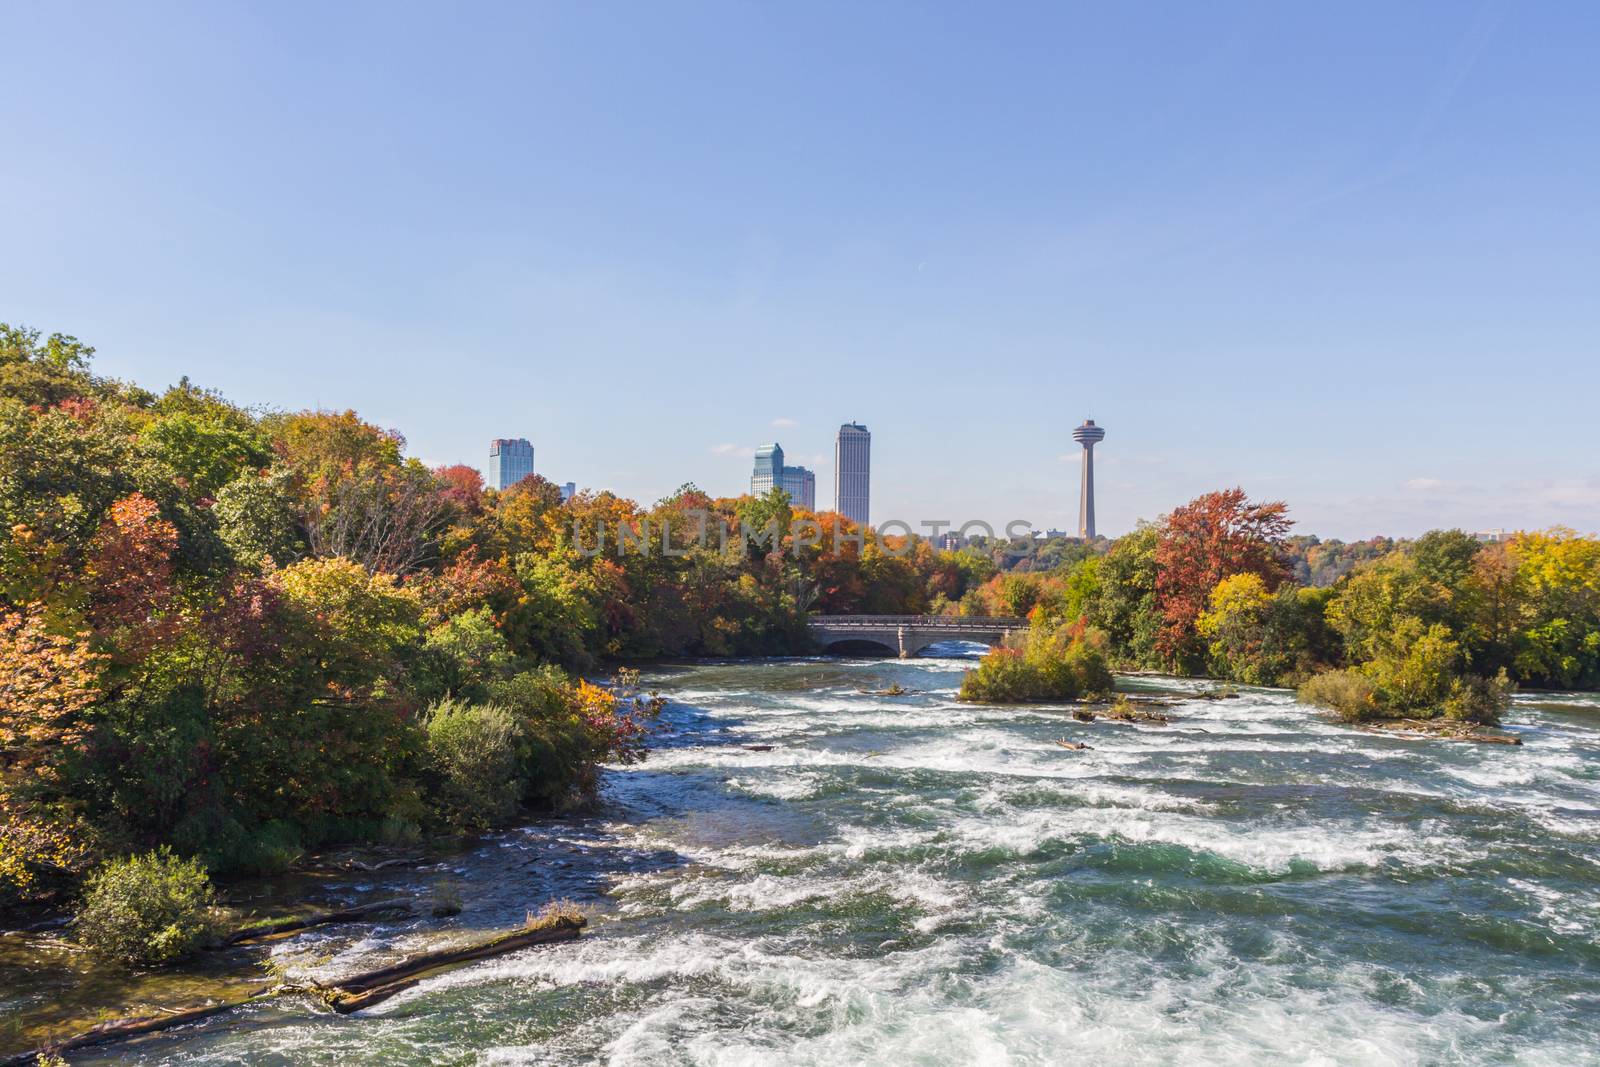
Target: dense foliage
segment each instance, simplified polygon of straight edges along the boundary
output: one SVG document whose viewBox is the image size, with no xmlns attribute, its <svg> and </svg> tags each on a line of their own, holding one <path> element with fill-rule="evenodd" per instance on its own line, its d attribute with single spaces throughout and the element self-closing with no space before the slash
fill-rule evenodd
<svg viewBox="0 0 1600 1067">
<path fill-rule="evenodd" d="M 1081 623 L 1106 634 L 1108 655 L 1118 667 L 1213 676 L 1249 684 L 1302 686 L 1302 698 L 1334 709 L 1350 720 L 1403 716 L 1493 722 L 1516 685 L 1560 689 L 1600 687 L 1600 540 L 1563 529 L 1515 534 L 1505 542 L 1483 542 L 1458 530 L 1434 531 L 1412 541 L 1375 540 L 1348 547 L 1335 542 L 1325 556 L 1315 539 L 1286 537 L 1289 521 L 1282 503 L 1253 504 L 1238 489 L 1205 495 L 1093 553 L 1048 573 L 1011 571 L 996 574 L 967 597 L 984 614 L 1027 614 L 1038 628 Z M 1313 574 L 1340 573 L 1330 586 L 1307 584 L 1308 562 Z"/>
<path fill-rule="evenodd" d="M 985 655 L 977 668 L 964 675 L 958 699 L 986 703 L 1054 702 L 1106 696 L 1112 690 L 1113 678 L 1104 653 L 1104 635 L 1080 626 L 1040 626 L 1029 627 L 1022 639 L 995 648 Z"/>
<path fill-rule="evenodd" d="M 404 437 L 347 411 L 249 412 L 185 380 L 160 394 L 92 374 L 92 349 L 72 338 L 0 325 L 0 768 L 0 904 L 58 893 L 105 859 L 167 845 L 222 872 L 276 870 L 323 843 L 481 829 L 526 807 L 561 807 L 594 796 L 601 762 L 640 759 L 650 703 L 623 685 L 599 686 L 574 675 L 609 661 L 680 655 L 747 655 L 805 650 L 805 612 L 912 613 L 959 610 L 996 568 L 980 555 L 936 555 L 926 542 L 876 537 L 836 516 L 793 511 L 784 496 L 712 500 L 690 485 L 648 509 L 603 491 L 563 501 L 556 487 L 537 476 L 499 493 L 464 465 L 431 470 L 406 455 Z M 790 534 L 792 520 L 810 524 L 815 539 Z"/>
<path fill-rule="evenodd" d="M 594 796 L 599 763 L 640 758 L 650 703 L 622 686 L 601 687 L 575 675 L 612 660 L 804 652 L 806 613 L 1026 615 L 1037 630 L 1025 646 L 996 653 L 966 689 L 986 700 L 1100 691 L 1101 662 L 1275 685 L 1297 684 L 1325 670 L 1356 670 L 1341 684 L 1377 713 L 1487 716 L 1506 685 L 1600 686 L 1600 542 L 1560 529 L 1485 545 L 1457 531 L 1348 546 L 1291 538 L 1283 504 L 1252 502 L 1238 489 L 1208 494 L 1114 541 L 981 541 L 954 553 L 790 507 L 786 495 L 713 499 L 689 484 L 648 508 L 606 492 L 562 495 L 538 476 L 500 493 L 463 465 L 431 470 L 406 455 L 404 438 L 346 411 L 250 412 L 184 380 L 160 394 L 92 374 L 92 349 L 73 338 L 0 325 L 0 808 L 0 904 L 51 895 L 109 858 L 167 845 L 220 871 L 277 869 L 322 843 L 478 829 L 526 807 L 558 807 Z"/>
<path fill-rule="evenodd" d="M 215 897 L 205 868 L 196 862 L 175 856 L 165 848 L 145 855 L 111 860 L 87 880 L 83 902 L 74 919 L 74 938 L 99 955 L 127 964 L 142 965 L 165 963 L 188 955 L 206 940 L 210 932 L 210 910 Z"/>
</svg>

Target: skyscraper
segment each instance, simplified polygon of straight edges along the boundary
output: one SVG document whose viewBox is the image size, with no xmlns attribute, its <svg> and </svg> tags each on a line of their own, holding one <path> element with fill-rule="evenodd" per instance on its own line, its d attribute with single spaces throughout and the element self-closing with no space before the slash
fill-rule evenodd
<svg viewBox="0 0 1600 1067">
<path fill-rule="evenodd" d="M 871 434 L 865 426 L 857 423 L 848 423 L 841 426 L 836 439 L 835 462 L 835 511 L 861 526 L 868 526 L 870 515 L 870 454 Z"/>
<path fill-rule="evenodd" d="M 758 447 L 755 454 L 750 490 L 752 495 L 760 496 L 781 485 L 784 462 L 784 454 L 780 444 L 773 443 Z"/>
<path fill-rule="evenodd" d="M 773 443 L 759 447 L 756 451 L 751 481 L 751 494 L 757 496 L 765 494 L 775 487 L 782 489 L 788 494 L 791 504 L 810 510 L 815 510 L 815 476 L 813 472 L 803 467 L 785 465 L 781 444 Z"/>
<path fill-rule="evenodd" d="M 534 473 L 534 448 L 525 438 L 511 439 L 496 439 L 491 442 L 488 483 L 500 491 L 506 489 Z"/>
<path fill-rule="evenodd" d="M 1089 541 L 1096 536 L 1093 459 L 1093 446 L 1105 438 L 1105 430 L 1095 424 L 1091 418 L 1073 431 L 1072 437 L 1084 446 L 1080 494 L 1080 508 L 1079 537 Z"/>
<path fill-rule="evenodd" d="M 783 466 L 780 485 L 788 494 L 792 505 L 809 510 L 815 511 L 815 475 L 809 468 L 796 466 Z"/>
</svg>

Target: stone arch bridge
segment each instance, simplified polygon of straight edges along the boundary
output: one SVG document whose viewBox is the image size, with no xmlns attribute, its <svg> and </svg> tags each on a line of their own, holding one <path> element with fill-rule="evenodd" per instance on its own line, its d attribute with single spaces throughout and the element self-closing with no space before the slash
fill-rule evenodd
<svg viewBox="0 0 1600 1067">
<path fill-rule="evenodd" d="M 813 615 L 808 620 L 808 630 L 817 644 L 825 650 L 846 642 L 874 644 L 905 659 L 935 643 L 958 640 L 998 645 L 1011 633 L 1026 630 L 1027 620 L 1016 617 L 937 616 Z"/>
</svg>

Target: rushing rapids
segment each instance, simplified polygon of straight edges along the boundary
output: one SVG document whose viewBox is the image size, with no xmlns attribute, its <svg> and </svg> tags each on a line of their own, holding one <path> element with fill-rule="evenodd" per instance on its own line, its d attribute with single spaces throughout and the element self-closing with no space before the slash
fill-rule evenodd
<svg viewBox="0 0 1600 1067">
<path fill-rule="evenodd" d="M 1062 708 L 978 708 L 953 701 L 963 659 L 909 660 L 747 662 L 658 669 L 645 677 L 670 697 L 663 740 L 645 764 L 611 771 L 606 815 L 500 835 L 449 866 L 464 888 L 463 922 L 504 926 L 542 895 L 572 894 L 596 920 L 583 940 L 485 962 L 428 980 L 375 1009 L 342 1019 L 293 1002 L 232 1013 L 203 1026 L 92 1053 L 85 1061 L 205 1064 L 497 1063 L 1241 1063 L 1594 1062 L 1600 1045 L 1600 697 L 1523 695 L 1506 722 L 1523 747 L 1408 740 L 1338 726 L 1279 691 L 1246 691 L 1236 700 L 1184 700 L 1198 685 L 1140 678 L 1130 684 L 1175 695 L 1171 724 L 1078 723 Z M 417 920 L 339 933 L 307 932 L 274 950 L 287 973 L 328 974 L 357 969 L 433 935 Z"/>
</svg>

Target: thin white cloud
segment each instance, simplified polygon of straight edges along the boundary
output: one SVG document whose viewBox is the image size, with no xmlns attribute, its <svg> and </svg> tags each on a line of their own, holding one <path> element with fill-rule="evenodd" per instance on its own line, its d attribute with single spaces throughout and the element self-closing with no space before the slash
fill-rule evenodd
<svg viewBox="0 0 1600 1067">
<path fill-rule="evenodd" d="M 772 420 L 770 425 L 774 428 L 783 429 L 796 427 L 800 424 L 795 419 L 787 417 L 779 417 Z"/>
<path fill-rule="evenodd" d="M 1410 479 L 1403 483 L 1403 487 L 1407 490 L 1425 492 L 1444 488 L 1447 483 L 1440 479 L 1428 477 L 1417 477 Z"/>
<path fill-rule="evenodd" d="M 754 447 L 741 446 L 731 443 L 721 443 L 709 447 L 710 453 L 715 455 L 753 457 L 754 453 Z"/>
</svg>

